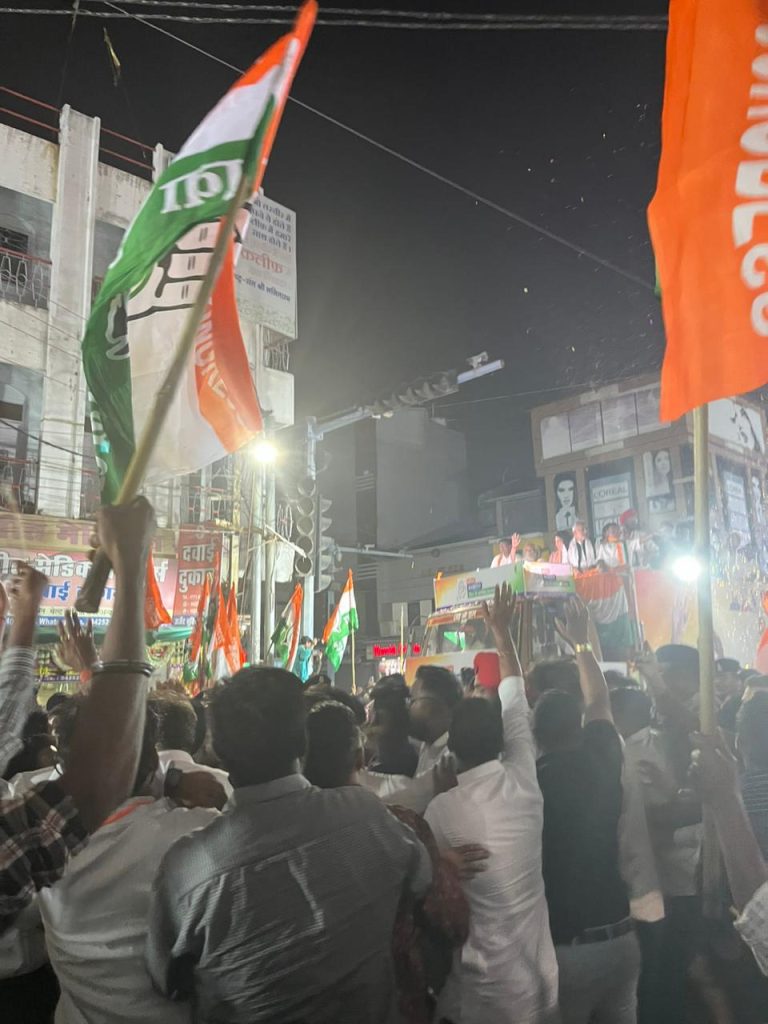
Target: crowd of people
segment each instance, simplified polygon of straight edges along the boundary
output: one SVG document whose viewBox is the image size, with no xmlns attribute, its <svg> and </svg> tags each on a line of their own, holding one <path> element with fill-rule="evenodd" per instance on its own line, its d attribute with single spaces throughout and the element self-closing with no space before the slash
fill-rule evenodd
<svg viewBox="0 0 768 1024">
<path fill-rule="evenodd" d="M 583 519 L 575 518 L 571 527 L 558 530 L 554 535 L 552 550 L 544 550 L 532 542 L 523 543 L 521 535 L 516 533 L 499 539 L 499 551 L 490 563 L 493 568 L 518 562 L 532 562 L 543 561 L 556 564 L 569 564 L 577 573 L 598 569 L 613 569 L 623 566 L 639 568 L 659 568 L 673 555 L 690 549 L 690 536 L 670 523 L 666 524 L 655 534 L 642 529 L 637 511 L 631 508 L 624 511 L 616 521 L 605 522 L 598 539 L 589 538 L 587 524 Z"/>
<path fill-rule="evenodd" d="M 98 1022 L 270 1024 L 606 1024 L 764 1021 L 768 997 L 768 678 L 746 674 L 729 658 L 717 662 L 719 737 L 698 734 L 698 652 L 676 644 L 638 658 L 633 677 L 603 672 L 591 647 L 589 613 L 577 596 L 564 601 L 560 627 L 573 655 L 522 668 L 511 634 L 516 599 L 504 585 L 483 615 L 499 656 L 494 668 L 462 682 L 444 668 L 422 665 L 411 688 L 397 675 L 378 681 L 368 706 L 318 673 L 305 679 L 268 665 L 248 666 L 192 700 L 171 688 L 149 691 L 143 632 L 144 567 L 155 525 L 151 507 L 141 498 L 127 506 L 99 511 L 99 543 L 115 567 L 116 600 L 101 652 L 74 615 L 61 630 L 67 657 L 83 666 L 84 692 L 38 706 L 35 695 L 35 622 L 46 578 L 22 566 L 11 588 L 12 619 L 0 666 L 0 1017 L 3 1022 L 89 1024 Z M 725 864 L 719 918 L 704 917 L 701 896 L 702 812 L 710 807 Z"/>
</svg>

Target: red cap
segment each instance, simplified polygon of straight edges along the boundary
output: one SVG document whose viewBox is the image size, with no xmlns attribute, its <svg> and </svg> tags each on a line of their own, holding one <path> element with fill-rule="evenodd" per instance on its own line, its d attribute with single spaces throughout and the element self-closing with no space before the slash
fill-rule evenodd
<svg viewBox="0 0 768 1024">
<path fill-rule="evenodd" d="M 490 689 L 497 688 L 501 681 L 500 667 L 498 654 L 491 652 L 481 652 L 475 655 L 473 665 L 475 673 L 475 684 Z"/>
<path fill-rule="evenodd" d="M 631 517 L 637 518 L 637 513 L 635 509 L 629 508 L 622 513 L 619 519 L 619 525 L 624 526 Z"/>
</svg>

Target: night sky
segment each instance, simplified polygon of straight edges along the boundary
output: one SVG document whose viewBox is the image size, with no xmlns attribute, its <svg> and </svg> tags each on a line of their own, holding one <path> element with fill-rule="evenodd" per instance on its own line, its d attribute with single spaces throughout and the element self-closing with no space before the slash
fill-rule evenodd
<svg viewBox="0 0 768 1024">
<path fill-rule="evenodd" d="M 527 409 L 560 396 L 569 384 L 598 383 L 658 368 L 664 343 L 658 299 L 647 289 L 484 206 L 289 102 L 264 182 L 267 195 L 298 211 L 299 337 L 293 356 L 299 414 L 322 414 L 353 405 L 419 375 L 461 365 L 469 355 L 484 350 L 507 361 L 507 369 L 447 400 L 441 412 L 469 433 L 473 481 L 478 490 L 505 480 L 524 483 L 532 470 Z M 662 32 L 436 32 L 317 27 L 294 87 L 294 96 L 652 284 L 653 264 L 644 211 L 656 184 L 665 36 Z M 128 135 L 176 149 L 236 76 L 227 69 L 137 22 L 79 19 L 61 86 L 69 19 L 0 15 L 4 84 L 48 102 L 63 101 Z M 488 0 L 336 1 L 336 6 L 516 13 L 662 14 L 667 8 L 660 0 L 503 3 Z M 280 27 L 164 24 L 165 28 L 244 68 L 281 32 Z M 124 68 L 121 83 L 115 87 L 102 35 L 105 25 Z"/>
</svg>

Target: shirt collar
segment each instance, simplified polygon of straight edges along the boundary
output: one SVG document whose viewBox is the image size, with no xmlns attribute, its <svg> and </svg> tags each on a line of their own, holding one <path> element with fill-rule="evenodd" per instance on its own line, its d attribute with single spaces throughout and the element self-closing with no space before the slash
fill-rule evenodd
<svg viewBox="0 0 768 1024">
<path fill-rule="evenodd" d="M 499 760 L 492 760 L 484 763 L 466 771 L 459 773 L 457 776 L 459 786 L 465 785 L 477 780 L 497 774 L 505 770 L 503 766 Z"/>
<path fill-rule="evenodd" d="M 237 788 L 229 799 L 229 805 L 240 806 L 268 801 L 281 798 L 305 789 L 312 788 L 310 783 L 302 774 L 296 773 L 263 784 L 259 784 Z"/>
<path fill-rule="evenodd" d="M 446 748 L 448 741 L 448 730 L 430 744 L 424 744 L 424 751 L 436 752 Z"/>
<path fill-rule="evenodd" d="M 167 749 L 160 752 L 164 760 L 168 762 L 172 761 L 179 762 L 194 763 L 194 760 L 191 754 L 184 750 L 176 749 Z"/>
</svg>

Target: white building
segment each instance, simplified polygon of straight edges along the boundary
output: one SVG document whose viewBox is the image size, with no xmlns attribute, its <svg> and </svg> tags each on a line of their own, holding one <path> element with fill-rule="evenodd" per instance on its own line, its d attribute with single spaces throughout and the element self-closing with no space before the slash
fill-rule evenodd
<svg viewBox="0 0 768 1024">
<path fill-rule="evenodd" d="M 0 87 L 3 97 L 20 112 L 2 115 L 7 122 L 0 125 L 0 346 L 0 507 L 17 504 L 27 511 L 74 518 L 91 515 L 98 503 L 98 492 L 79 344 L 92 300 L 127 228 L 150 190 L 152 180 L 167 164 L 170 155 L 160 145 L 150 148 L 103 128 L 98 118 L 87 117 L 66 106 L 59 112 Z M 290 338 L 265 327 L 250 302 L 242 321 L 260 401 L 275 427 L 293 423 L 293 378 L 289 371 Z M 192 480 L 170 482 L 152 493 L 163 525 L 222 518 L 231 487 L 230 467 L 210 467 Z M 253 286 L 262 264 L 257 256 L 248 270 L 247 293 Z M 294 272 L 289 288 L 295 285 L 295 247 L 291 255 Z M 268 280 L 266 290 L 279 293 Z M 275 266 L 267 260 L 266 274 Z"/>
</svg>

